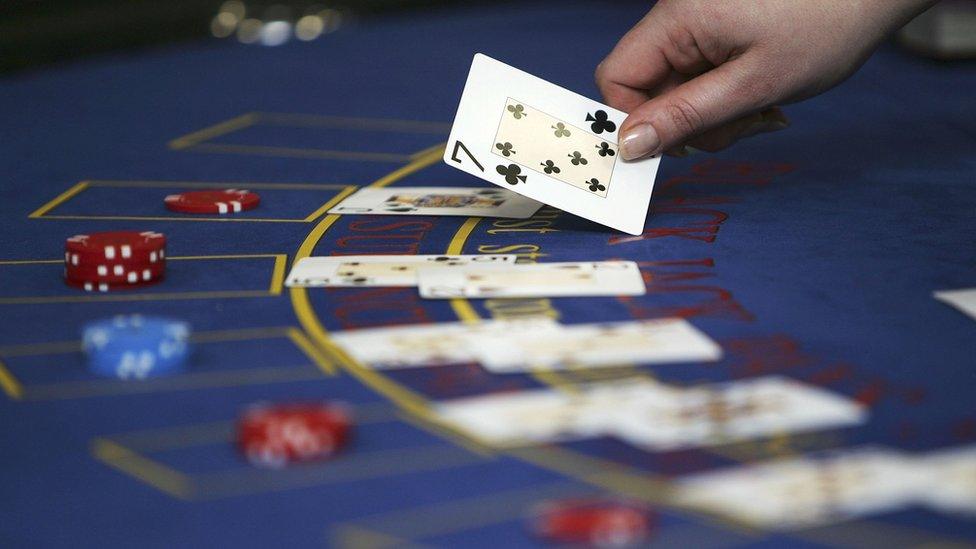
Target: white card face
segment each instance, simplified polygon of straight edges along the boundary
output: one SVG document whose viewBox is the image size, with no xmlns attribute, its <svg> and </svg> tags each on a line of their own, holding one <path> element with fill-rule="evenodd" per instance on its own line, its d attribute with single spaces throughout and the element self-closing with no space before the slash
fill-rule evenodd
<svg viewBox="0 0 976 549">
<path fill-rule="evenodd" d="M 474 58 L 444 156 L 447 164 L 470 174 L 538 201 L 627 233 L 637 235 L 643 231 L 656 173 L 660 162 L 659 157 L 630 162 L 620 160 L 618 152 L 618 130 L 626 114 L 478 53 Z"/>
<path fill-rule="evenodd" d="M 647 291 L 637 263 L 629 261 L 605 261 L 601 262 L 586 262 L 506 265 L 492 266 L 473 265 L 451 270 L 422 268 L 418 270 L 418 283 L 421 297 L 429 299 L 470 298 L 500 298 L 643 295 Z"/>
<path fill-rule="evenodd" d="M 476 342 L 482 365 L 495 373 L 532 371 L 541 369 L 556 370 L 621 366 L 627 365 L 715 361 L 721 359 L 722 353 L 720 346 L 684 319 L 655 319 L 655 320 L 594 324 L 565 325 L 562 330 L 546 334 L 528 336 L 516 333 L 494 340 L 485 338 Z"/>
<path fill-rule="evenodd" d="M 912 473 L 911 461 L 895 453 L 877 449 L 856 449 L 842 451 L 824 458 L 799 457 L 737 467 L 685 477 L 677 482 L 676 497 L 677 503 L 734 518 L 762 528 L 787 530 L 828 524 L 898 509 L 911 504 L 918 489 L 917 476 Z"/>
<path fill-rule="evenodd" d="M 547 318 L 534 318 L 530 319 L 489 321 L 478 323 L 443 323 L 379 328 L 336 332 L 332 334 L 333 341 L 359 362 L 372 369 L 389 369 L 477 362 L 479 358 L 470 342 L 479 337 L 494 337 L 498 334 L 515 333 L 540 333 L 558 329 L 558 324 Z"/>
<path fill-rule="evenodd" d="M 641 448 L 658 451 L 718 445 L 780 434 L 856 425 L 865 422 L 867 413 L 863 406 L 855 401 L 821 388 L 780 377 L 765 377 L 689 388 L 676 395 L 670 402 L 659 401 L 655 404 L 642 404 L 620 417 L 613 430 L 621 438 Z"/>
<path fill-rule="evenodd" d="M 976 321 L 976 288 L 935 292 L 934 297 L 939 300 L 951 305 L 972 318 Z"/>
<path fill-rule="evenodd" d="M 495 264 L 514 264 L 517 255 L 402 255 L 380 256 L 345 256 L 307 257 L 300 260 L 294 265 L 285 282 L 287 287 L 411 287 L 417 285 L 417 269 L 422 266 L 426 268 L 453 268 L 466 265 Z"/>
<path fill-rule="evenodd" d="M 490 217 L 525 219 L 531 217 L 543 204 L 505 189 L 456 187 L 405 187 L 371 188 L 367 187 L 359 190 L 330 210 L 328 214 L 411 215 Z"/>
<path fill-rule="evenodd" d="M 927 481 L 924 488 L 919 495 L 922 502 L 941 511 L 976 516 L 976 445 L 933 452 L 917 460 L 919 471 L 924 474 Z"/>
<path fill-rule="evenodd" d="M 536 390 L 494 394 L 446 401 L 435 406 L 434 410 L 440 421 L 452 428 L 458 429 L 486 444 L 500 447 L 573 440 L 585 437 L 575 427 L 577 416 L 583 408 L 581 402 L 568 393 L 551 389 Z"/>
</svg>

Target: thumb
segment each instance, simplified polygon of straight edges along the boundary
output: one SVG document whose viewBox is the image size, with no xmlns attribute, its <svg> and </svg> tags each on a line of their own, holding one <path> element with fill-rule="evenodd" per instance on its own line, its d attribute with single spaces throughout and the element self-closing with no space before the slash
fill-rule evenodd
<svg viewBox="0 0 976 549">
<path fill-rule="evenodd" d="M 708 130 L 758 111 L 773 103 L 772 82 L 751 76 L 762 72 L 752 71 L 749 63 L 743 57 L 719 66 L 662 94 L 634 108 L 620 127 L 620 153 L 623 160 L 634 160 L 647 156 L 656 155 L 684 144 L 690 139 Z"/>
</svg>

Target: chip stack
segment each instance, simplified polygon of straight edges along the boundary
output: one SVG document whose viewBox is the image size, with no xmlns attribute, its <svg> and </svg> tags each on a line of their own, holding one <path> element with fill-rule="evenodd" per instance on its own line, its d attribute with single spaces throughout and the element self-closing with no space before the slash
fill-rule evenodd
<svg viewBox="0 0 976 549">
<path fill-rule="evenodd" d="M 98 376 L 125 379 L 141 379 L 169 375 L 183 371 L 190 353 L 190 327 L 188 323 L 173 319 L 135 315 L 125 315 L 90 323 L 85 326 L 82 335 L 83 348 L 88 358 L 90 370 Z"/>
<path fill-rule="evenodd" d="M 166 239 L 163 234 L 156 232 L 116 231 L 76 235 L 66 240 L 64 278 L 68 285 L 90 291 L 108 292 L 114 290 L 146 286 L 161 281 L 165 273 L 165 251 Z"/>
<path fill-rule="evenodd" d="M 317 403 L 301 403 L 275 404 L 259 403 L 251 406 L 243 413 L 238 422 L 237 437 L 238 448 L 252 465 L 265 468 L 281 468 L 293 463 L 323 460 L 332 457 L 348 440 L 351 434 L 352 422 L 351 412 L 346 404 L 339 402 L 321 402 Z"/>
</svg>

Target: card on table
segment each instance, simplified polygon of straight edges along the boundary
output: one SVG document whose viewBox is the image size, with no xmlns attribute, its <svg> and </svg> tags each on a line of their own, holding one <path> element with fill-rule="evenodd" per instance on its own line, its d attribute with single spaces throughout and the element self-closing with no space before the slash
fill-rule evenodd
<svg viewBox="0 0 976 549">
<path fill-rule="evenodd" d="M 831 452 L 826 456 L 801 456 L 736 467 L 684 477 L 677 482 L 676 503 L 724 515 L 766 529 L 788 530 L 823 525 L 902 508 L 913 503 L 919 488 L 917 476 L 913 475 L 911 461 L 892 451 L 868 447 Z"/>
<path fill-rule="evenodd" d="M 419 268 L 418 273 L 418 285 L 421 297 L 429 299 L 470 298 L 529 298 L 579 296 L 604 296 L 643 295 L 647 291 L 638 266 L 633 261 L 603 261 L 599 262 L 579 262 L 501 265 L 471 265 L 452 270 Z"/>
<path fill-rule="evenodd" d="M 457 187 L 401 187 L 375 188 L 367 187 L 359 190 L 328 211 L 332 214 L 417 215 L 515 218 L 522 219 L 531 217 L 543 204 L 505 189 Z"/>
<path fill-rule="evenodd" d="M 618 152 L 618 130 L 626 114 L 478 53 L 473 60 L 444 156 L 447 164 L 470 174 L 538 201 L 635 236 L 643 231 L 655 177 L 660 161 L 659 157 L 630 162 L 621 161 Z"/>
<path fill-rule="evenodd" d="M 857 425 L 866 421 L 867 413 L 861 403 L 824 389 L 786 378 L 771 376 L 731 382 L 690 387 L 663 400 L 656 391 L 653 401 L 640 401 L 639 394 L 626 413 L 615 416 L 617 422 L 610 427 L 614 433 L 636 446 L 653 451 L 666 451 L 723 444 L 781 434 Z"/>
<path fill-rule="evenodd" d="M 965 289 L 935 292 L 934 297 L 939 300 L 952 306 L 976 320 L 976 288 L 971 289 Z"/>
<path fill-rule="evenodd" d="M 476 342 L 477 352 L 484 367 L 496 373 L 538 370 L 554 370 L 609 367 L 627 365 L 714 361 L 721 359 L 722 351 L 719 345 L 684 319 L 675 318 L 607 323 L 569 325 L 551 333 L 531 336 L 515 333 L 494 339 L 482 338 Z"/>
<path fill-rule="evenodd" d="M 541 334 L 558 329 L 558 324 L 548 318 L 486 321 L 478 323 L 465 323 L 461 322 L 385 327 L 336 332 L 332 334 L 333 341 L 360 363 L 374 369 L 404 368 L 477 362 L 479 358 L 471 342 L 480 337 L 494 337 L 498 334 L 513 333 Z"/>
<path fill-rule="evenodd" d="M 365 286 L 388 287 L 411 287 L 417 285 L 417 268 L 423 266 L 429 268 L 450 268 L 468 265 L 493 264 L 515 264 L 517 255 L 437 255 L 343 256 L 309 257 L 303 258 L 294 265 L 285 282 L 288 287 L 358 287 Z"/>
</svg>

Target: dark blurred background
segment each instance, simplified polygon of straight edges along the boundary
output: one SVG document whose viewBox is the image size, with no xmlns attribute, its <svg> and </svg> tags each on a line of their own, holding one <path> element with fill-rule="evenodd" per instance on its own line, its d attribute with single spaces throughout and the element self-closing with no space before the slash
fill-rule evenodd
<svg viewBox="0 0 976 549">
<path fill-rule="evenodd" d="M 476 3 L 496 3 L 504 0 L 489 2 L 436 0 L 67 0 L 0 0 L 0 72 L 15 71 L 109 50 L 144 47 L 148 45 L 211 36 L 257 45 L 274 46 L 292 40 L 315 40 L 356 20 L 389 15 L 405 9 L 461 8 Z M 945 0 L 900 32 L 901 43 L 923 55 L 940 59 L 976 56 L 976 0 Z M 554 0 L 554 10 L 560 4 Z"/>
</svg>

